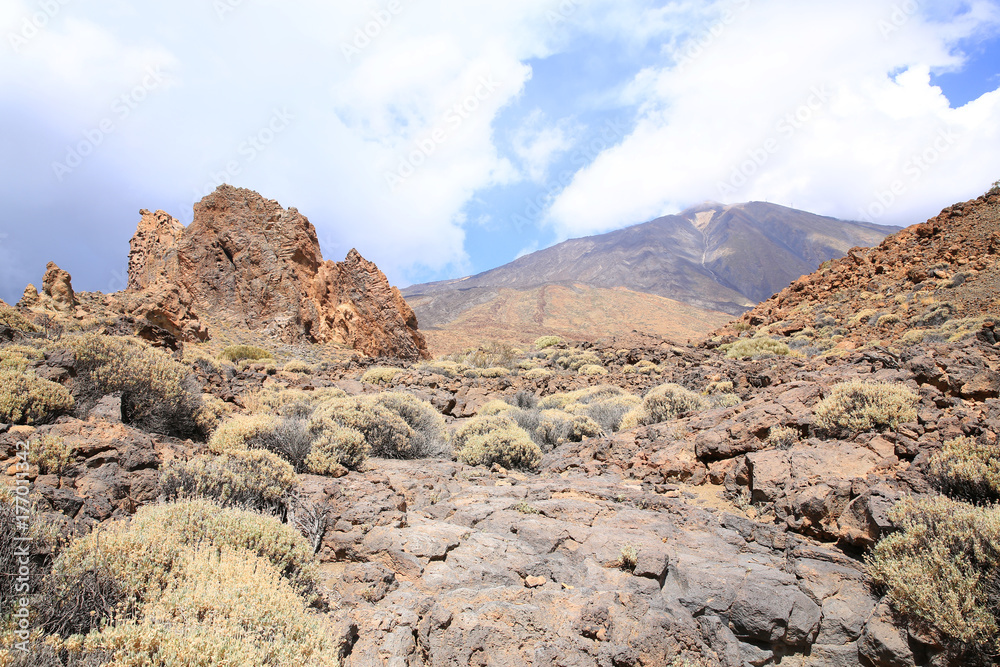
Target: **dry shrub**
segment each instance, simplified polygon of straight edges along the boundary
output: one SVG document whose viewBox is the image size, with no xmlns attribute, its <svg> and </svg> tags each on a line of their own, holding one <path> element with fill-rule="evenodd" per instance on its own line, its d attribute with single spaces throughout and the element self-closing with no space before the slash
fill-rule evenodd
<svg viewBox="0 0 1000 667">
<path fill-rule="evenodd" d="M 254 414 L 250 415 L 237 415 L 223 422 L 214 432 L 208 442 L 208 447 L 211 452 L 221 454 L 228 451 L 249 449 L 255 441 L 275 428 L 278 418 L 270 414 Z"/>
<path fill-rule="evenodd" d="M 311 374 L 316 371 L 313 366 L 301 360 L 296 359 L 288 362 L 283 366 L 282 370 L 290 373 Z"/>
<path fill-rule="evenodd" d="M 70 412 L 74 405 L 74 400 L 69 391 L 60 384 L 36 377 L 34 373 L 0 368 L 0 422 L 31 425 L 45 423 L 62 414 Z"/>
<path fill-rule="evenodd" d="M 818 425 L 832 433 L 853 433 L 871 431 L 881 431 L 897 428 L 899 424 L 915 420 L 917 396 L 912 390 L 900 383 L 867 383 L 860 380 L 852 380 L 834 385 L 829 396 L 818 403 L 814 411 Z"/>
<path fill-rule="evenodd" d="M 981 444 L 972 438 L 963 436 L 944 442 L 942 449 L 932 455 L 929 462 L 931 477 L 936 487 L 949 496 L 974 503 L 994 503 L 1000 500 L 1000 446 Z"/>
<path fill-rule="evenodd" d="M 329 401 L 317 409 L 313 416 L 314 420 L 328 420 L 340 425 L 360 432 L 369 446 L 371 455 L 387 458 L 412 458 L 416 455 L 413 446 L 414 431 L 400 415 L 382 405 L 366 399 L 353 397 Z"/>
<path fill-rule="evenodd" d="M 116 522 L 75 541 L 57 558 L 45 583 L 40 619 L 43 629 L 64 639 L 52 642 L 60 650 L 77 656 L 107 651 L 114 652 L 114 665 L 191 665 L 218 664 L 263 665 L 337 665 L 335 643 L 323 618 L 308 607 L 317 581 L 311 547 L 297 532 L 274 519 L 239 510 L 224 509 L 206 502 L 141 508 L 130 525 Z M 92 581 L 114 582 L 116 588 L 108 599 L 82 598 L 79 591 L 96 591 Z M 69 635 L 88 633 L 83 640 Z"/>
<path fill-rule="evenodd" d="M 385 384 L 391 384 L 397 375 L 405 372 L 405 369 L 394 367 L 374 367 L 367 370 L 361 377 L 361 381 L 366 383 L 378 385 Z"/>
<path fill-rule="evenodd" d="M 271 452 L 256 449 L 252 450 L 232 450 L 219 455 L 207 455 L 197 456 L 188 461 L 175 460 L 165 466 L 160 477 L 160 491 L 168 500 L 190 498 L 205 498 L 213 500 L 223 506 L 238 506 L 282 515 L 287 507 L 288 498 L 298 483 L 294 470 L 290 464 Z"/>
<path fill-rule="evenodd" d="M 900 530 L 879 542 L 867 559 L 867 570 L 876 583 L 884 587 L 893 606 L 912 620 L 931 625 L 954 643 L 952 648 L 967 657 L 995 655 L 1000 648 L 998 620 L 997 572 L 1000 567 L 1000 507 L 979 508 L 941 497 L 918 500 L 905 499 L 890 512 L 890 518 Z M 971 664 L 961 660 L 951 664 Z"/>
<path fill-rule="evenodd" d="M 0 326 L 5 326 L 15 330 L 27 333 L 35 333 L 41 330 L 36 325 L 22 315 L 15 309 L 0 300 Z"/>
<path fill-rule="evenodd" d="M 541 350 L 550 347 L 561 344 L 563 342 L 560 337 L 552 335 L 542 336 L 534 341 L 534 346 L 537 350 Z"/>
<path fill-rule="evenodd" d="M 536 368 L 529 370 L 525 373 L 524 377 L 529 380 L 539 380 L 548 378 L 553 376 L 554 372 L 550 370 L 542 368 Z"/>
<path fill-rule="evenodd" d="M 622 418 L 619 429 L 626 430 L 640 426 L 664 422 L 707 408 L 709 404 L 701 395 L 674 383 L 666 383 L 650 390 L 643 399 L 642 404 L 632 409 Z"/>
<path fill-rule="evenodd" d="M 538 430 L 542 443 L 550 449 L 566 442 L 579 442 L 586 438 L 605 435 L 601 425 L 586 415 L 569 413 L 559 410 L 550 409 L 541 411 Z"/>
<path fill-rule="evenodd" d="M 244 403 L 251 413 L 266 412 L 286 417 L 309 418 L 317 406 L 326 401 L 347 396 L 346 392 L 337 388 L 321 388 L 310 391 L 269 387 L 251 394 Z"/>
<path fill-rule="evenodd" d="M 246 360 L 254 361 L 274 359 L 273 354 L 263 348 L 247 345 L 236 345 L 227 347 L 219 354 L 219 358 L 234 363 Z"/>
<path fill-rule="evenodd" d="M 506 468 L 536 469 L 541 461 L 542 453 L 539 447 L 531 438 L 527 431 L 518 426 L 514 420 L 504 415 L 475 417 L 456 431 L 453 442 L 458 459 L 469 465 L 482 465 L 489 466 L 496 463 Z"/>
<path fill-rule="evenodd" d="M 507 413 L 516 410 L 516 407 L 507 401 L 500 399 L 494 399 L 486 403 L 478 410 L 477 414 L 481 416 L 489 416 Z"/>
<path fill-rule="evenodd" d="M 800 440 L 800 433 L 795 428 L 780 426 L 770 428 L 767 441 L 770 446 L 776 449 L 785 450 L 789 449 Z"/>
<path fill-rule="evenodd" d="M 367 458 L 369 449 L 363 434 L 352 428 L 345 427 L 330 420 L 315 419 L 311 422 L 310 428 L 314 436 L 311 452 L 305 461 L 306 470 L 313 474 L 331 476 L 341 476 L 345 470 L 358 470 Z"/>
<path fill-rule="evenodd" d="M 104 395 L 121 392 L 123 421 L 145 430 L 181 437 L 201 437 L 197 416 L 202 406 L 200 389 L 187 366 L 174 360 L 163 351 L 155 349 L 136 339 L 87 334 L 73 341 L 70 346 L 76 354 L 77 379 L 74 389 L 80 412 L 88 409 Z"/>
<path fill-rule="evenodd" d="M 388 409 L 401 417 L 412 431 L 405 455 L 399 458 L 416 458 L 441 455 L 445 453 L 447 434 L 444 417 L 428 402 L 403 392 L 386 392 L 374 396 L 369 399 L 377 405 Z"/>
<path fill-rule="evenodd" d="M 53 474 L 61 475 L 63 471 L 73 460 L 72 449 L 66 446 L 63 438 L 51 435 L 45 435 L 29 440 L 29 462 L 38 466 L 40 474 L 45 475 Z"/>
<path fill-rule="evenodd" d="M 579 368 L 579 374 L 586 376 L 594 376 L 607 375 L 608 371 L 603 366 L 596 364 L 585 364 Z"/>
<path fill-rule="evenodd" d="M 792 352 L 786 343 L 767 338 L 751 338 L 747 339 L 740 339 L 729 345 L 722 346 L 726 353 L 726 358 L 735 359 L 750 358 L 755 359 L 770 356 L 787 356 Z"/>
</svg>

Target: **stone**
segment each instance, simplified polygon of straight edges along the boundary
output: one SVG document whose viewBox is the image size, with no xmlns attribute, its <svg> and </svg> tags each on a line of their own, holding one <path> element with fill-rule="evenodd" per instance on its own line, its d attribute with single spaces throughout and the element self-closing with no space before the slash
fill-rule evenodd
<svg viewBox="0 0 1000 667">
<path fill-rule="evenodd" d="M 53 262 L 49 262 L 46 267 L 46 271 L 43 278 L 43 293 L 48 304 L 56 310 L 67 313 L 72 313 L 78 304 L 71 283 L 71 277 L 69 273 L 61 269 Z"/>
</svg>

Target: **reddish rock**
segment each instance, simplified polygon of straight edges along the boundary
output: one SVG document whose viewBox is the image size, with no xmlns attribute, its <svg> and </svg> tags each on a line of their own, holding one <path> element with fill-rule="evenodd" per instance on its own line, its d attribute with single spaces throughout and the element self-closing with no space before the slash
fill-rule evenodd
<svg viewBox="0 0 1000 667">
<path fill-rule="evenodd" d="M 69 273 L 61 269 L 53 262 L 48 262 L 43 279 L 43 292 L 50 306 L 57 310 L 65 312 L 72 312 L 77 305 L 75 294 L 71 284 L 71 277 Z"/>
<path fill-rule="evenodd" d="M 294 208 L 286 209 L 252 191 L 224 185 L 195 205 L 193 222 L 186 229 L 164 212 L 145 212 L 131 243 L 129 266 L 129 291 L 133 298 L 133 311 L 183 340 L 204 337 L 200 319 L 209 316 L 229 326 L 262 331 L 288 342 L 338 343 L 369 355 L 415 359 L 429 356 L 413 312 L 379 269 L 353 249 L 344 262 L 323 261 L 314 226 Z"/>
</svg>

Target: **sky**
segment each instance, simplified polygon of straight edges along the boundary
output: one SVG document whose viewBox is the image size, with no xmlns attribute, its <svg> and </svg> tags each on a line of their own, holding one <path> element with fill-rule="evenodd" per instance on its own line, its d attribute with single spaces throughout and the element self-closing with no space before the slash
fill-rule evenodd
<svg viewBox="0 0 1000 667">
<path fill-rule="evenodd" d="M 1000 177 L 1000 2 L 938 0 L 739 0 L 658 2 L 651 0 L 386 0 L 339 2 L 324 0 L 1 0 L 0 25 L 0 298 L 15 303 L 28 282 L 38 285 L 50 259 L 71 273 L 76 290 L 117 291 L 126 285 L 128 242 L 144 209 L 162 209 L 189 225 L 193 203 L 224 182 L 250 189 L 304 213 L 316 227 L 325 259 L 341 260 L 355 247 L 400 286 L 479 273 L 562 240 L 600 233 L 671 214 L 708 200 L 730 203 L 764 200 L 825 215 L 903 226 L 923 221 L 952 203 L 981 195 Z"/>
</svg>

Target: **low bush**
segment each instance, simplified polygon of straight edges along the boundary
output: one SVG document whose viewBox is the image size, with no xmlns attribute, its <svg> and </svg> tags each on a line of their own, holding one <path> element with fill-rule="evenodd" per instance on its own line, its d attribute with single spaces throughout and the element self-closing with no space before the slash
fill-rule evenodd
<svg viewBox="0 0 1000 667">
<path fill-rule="evenodd" d="M 931 456 L 929 464 L 931 478 L 937 488 L 949 496 L 975 503 L 994 503 L 1000 501 L 1000 446 L 981 444 L 966 435 L 945 442 L 940 450 Z"/>
<path fill-rule="evenodd" d="M 640 426 L 664 422 L 707 408 L 709 403 L 699 394 L 674 383 L 666 383 L 651 390 L 644 396 L 642 404 L 629 411 L 622 419 L 620 426 L 620 430 L 626 430 Z"/>
<path fill-rule="evenodd" d="M 541 350 L 550 347 L 561 344 L 563 342 L 560 337 L 552 335 L 542 336 L 534 340 L 534 346 L 537 350 Z"/>
<path fill-rule="evenodd" d="M 398 374 L 405 372 L 405 369 L 393 367 L 371 367 L 361 376 L 361 381 L 366 383 L 378 385 L 385 384 L 391 384 Z"/>
<path fill-rule="evenodd" d="M 63 438 L 51 435 L 46 435 L 32 439 L 29 442 L 29 462 L 38 466 L 40 475 L 61 475 L 66 467 L 73 461 L 72 449 L 67 446 Z"/>
<path fill-rule="evenodd" d="M 881 431 L 897 428 L 899 424 L 915 420 L 917 396 L 912 390 L 900 383 L 870 382 L 853 380 L 834 385 L 829 396 L 818 403 L 814 410 L 818 425 L 832 433 L 853 433 L 871 431 Z"/>
<path fill-rule="evenodd" d="M 446 453 L 447 432 L 444 418 L 430 403 L 403 392 L 387 392 L 373 396 L 368 400 L 391 411 L 403 419 L 412 431 L 407 447 L 398 453 L 398 458 L 415 458 L 442 455 Z"/>
<path fill-rule="evenodd" d="M 503 415 L 484 417 L 475 417 L 456 431 L 453 442 L 458 459 L 469 465 L 482 465 L 489 466 L 496 463 L 506 468 L 536 469 L 542 458 L 542 451 L 526 431 L 518 426 L 514 420 Z"/>
<path fill-rule="evenodd" d="M 952 641 L 952 650 L 962 655 L 948 664 L 973 664 L 972 657 L 995 656 L 1000 649 L 1000 626 L 998 620 L 1000 603 L 1000 507 L 979 508 L 940 497 L 920 500 L 905 499 L 890 512 L 890 518 L 900 530 L 879 541 L 867 559 L 867 569 L 873 580 L 884 589 L 893 606 L 917 624 L 929 624 Z"/>
<path fill-rule="evenodd" d="M 262 348 L 248 345 L 236 345 L 227 347 L 219 354 L 219 358 L 229 362 L 236 363 L 246 360 L 252 361 L 269 360 L 274 358 L 272 353 Z"/>
<path fill-rule="evenodd" d="M 203 498 L 212 500 L 223 506 L 236 506 L 283 515 L 286 509 L 289 497 L 298 484 L 294 469 L 290 464 L 275 454 L 264 450 L 255 449 L 251 450 L 231 450 L 219 455 L 205 455 L 197 456 L 188 461 L 175 460 L 165 465 L 160 476 L 160 492 L 169 500 L 192 498 Z"/>
<path fill-rule="evenodd" d="M 787 356 L 792 352 L 786 343 L 767 338 L 738 339 L 735 343 L 723 347 L 726 352 L 726 357 L 732 359 L 753 358 L 753 359 L 770 356 Z"/>
<path fill-rule="evenodd" d="M 335 643 L 322 617 L 309 608 L 318 581 L 310 545 L 292 529 L 271 518 L 200 502 L 141 508 L 130 525 L 115 522 L 73 542 L 54 562 L 51 574 L 44 581 L 39 621 L 45 631 L 59 636 L 50 642 L 61 650 L 74 655 L 113 652 L 116 665 L 272 664 L 337 665 Z"/>
<path fill-rule="evenodd" d="M 209 451 L 218 454 L 236 450 L 246 450 L 252 448 L 255 441 L 274 429 L 278 419 L 275 415 L 258 413 L 250 415 L 236 415 L 225 421 L 217 428 L 208 441 Z"/>
<path fill-rule="evenodd" d="M 542 380 L 553 376 L 554 372 L 548 369 L 540 368 L 534 368 L 525 373 L 524 377 L 529 380 Z"/>
<path fill-rule="evenodd" d="M 386 458 L 412 458 L 417 455 L 414 446 L 415 432 L 400 415 L 385 406 L 365 398 L 351 397 L 329 401 L 320 406 L 313 415 L 314 420 L 328 420 L 361 433 L 369 447 L 371 455 Z"/>
<path fill-rule="evenodd" d="M 77 376 L 74 389 L 80 411 L 88 410 L 99 398 L 112 393 L 121 392 L 123 421 L 145 430 L 181 437 L 199 437 L 203 435 L 198 425 L 197 415 L 202 406 L 201 392 L 188 367 L 174 360 L 162 350 L 152 348 L 137 339 L 88 334 L 74 340 L 70 345 L 76 356 Z"/>
<path fill-rule="evenodd" d="M 594 376 L 607 375 L 608 371 L 603 366 L 595 364 L 587 364 L 579 367 L 579 374 L 586 376 Z"/>
<path fill-rule="evenodd" d="M 599 423 L 584 414 L 573 414 L 558 410 L 543 410 L 540 415 L 538 431 L 543 444 L 550 448 L 555 447 L 566 442 L 579 442 L 586 438 L 604 435 L 604 431 Z"/>
<path fill-rule="evenodd" d="M 311 452 L 305 461 L 305 469 L 312 474 L 331 476 L 341 476 L 345 470 L 359 470 L 367 458 L 370 449 L 362 433 L 355 429 L 343 426 L 327 419 L 315 419 L 309 424 L 313 437 Z"/>
<path fill-rule="evenodd" d="M 780 426 L 770 428 L 767 441 L 770 446 L 776 449 L 785 450 L 790 449 L 794 444 L 798 442 L 801 436 L 799 432 L 793 428 Z"/>
<path fill-rule="evenodd" d="M 40 331 L 39 327 L 23 316 L 15 309 L 0 300 L 0 326 L 5 326 L 15 330 L 27 333 L 35 333 Z"/>
<path fill-rule="evenodd" d="M 283 366 L 282 370 L 290 373 L 311 374 L 315 371 L 313 366 L 303 361 L 295 359 L 288 362 Z"/>
<path fill-rule="evenodd" d="M 508 413 L 516 410 L 516 407 L 507 401 L 500 399 L 494 399 L 486 403 L 478 410 L 477 414 L 480 416 L 490 416 L 500 414 Z"/>
<path fill-rule="evenodd" d="M 34 373 L 0 368 L 0 422 L 33 425 L 46 423 L 58 416 L 70 412 L 74 406 L 74 400 L 69 391 L 60 384 L 36 377 Z"/>
</svg>

